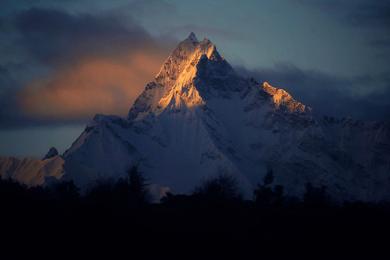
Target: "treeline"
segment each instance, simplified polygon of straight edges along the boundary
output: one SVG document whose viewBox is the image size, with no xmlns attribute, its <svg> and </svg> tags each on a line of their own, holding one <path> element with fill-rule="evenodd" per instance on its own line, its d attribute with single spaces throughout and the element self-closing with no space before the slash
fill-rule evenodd
<svg viewBox="0 0 390 260">
<path fill-rule="evenodd" d="M 378 246 L 387 241 L 382 239 L 382 235 L 389 234 L 390 210 L 387 204 L 347 203 L 342 205 L 333 203 L 327 193 L 325 187 L 315 187 L 308 182 L 303 200 L 286 196 L 282 186 L 273 185 L 273 175 L 271 170 L 254 191 L 253 200 L 243 199 L 235 179 L 229 175 L 222 175 L 199 184 L 190 195 L 166 194 L 159 203 L 153 202 L 148 187 L 148 182 L 135 166 L 128 173 L 127 177 L 115 182 L 111 181 L 101 182 L 83 195 L 72 182 L 61 182 L 49 187 L 27 187 L 11 180 L 0 180 L 0 221 L 2 228 L 3 237 L 19 240 L 21 235 L 35 241 L 35 236 L 44 234 L 47 243 L 54 242 L 48 238 L 55 237 L 61 239 L 70 236 L 76 241 L 80 240 L 97 243 L 104 241 L 119 243 L 130 240 L 140 243 L 187 245 L 191 243 L 207 242 L 218 245 L 235 244 L 251 245 L 252 249 L 261 246 L 266 251 L 282 245 L 292 247 L 303 245 L 313 247 L 334 244 L 346 245 L 351 243 L 355 246 L 374 242 Z M 123 235 L 127 239 L 118 241 Z"/>
<path fill-rule="evenodd" d="M 107 180 L 98 181 L 92 188 L 81 194 L 79 188 L 71 181 L 63 181 L 47 186 L 28 187 L 11 179 L 0 179 L 0 204 L 4 207 L 38 206 L 47 206 L 54 205 L 59 208 L 87 206 L 92 207 L 134 209 L 143 208 L 157 204 L 149 190 L 149 184 L 137 167 L 132 167 L 125 178 L 121 178 L 117 181 Z M 185 195 L 168 193 L 159 201 L 159 205 L 172 204 L 185 204 L 197 204 L 207 206 L 211 206 L 215 204 L 228 206 L 239 205 L 247 207 L 263 209 L 290 207 L 299 207 L 316 208 L 332 207 L 336 205 L 326 191 L 326 187 L 315 187 L 308 183 L 303 199 L 285 196 L 283 185 L 272 185 L 274 177 L 270 170 L 264 178 L 262 183 L 257 186 L 253 194 L 253 200 L 244 200 L 240 191 L 237 180 L 229 174 L 222 174 L 214 178 L 208 179 L 199 184 L 190 195 Z"/>
</svg>

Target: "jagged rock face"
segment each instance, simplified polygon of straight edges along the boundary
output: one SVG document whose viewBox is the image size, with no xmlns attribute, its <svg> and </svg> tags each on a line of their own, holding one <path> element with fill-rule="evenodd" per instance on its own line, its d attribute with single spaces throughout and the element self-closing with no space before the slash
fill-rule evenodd
<svg viewBox="0 0 390 260">
<path fill-rule="evenodd" d="M 158 114 L 167 108 L 172 109 L 178 108 L 182 106 L 188 108 L 202 105 L 204 103 L 203 98 L 207 98 L 207 91 L 215 90 L 214 86 L 210 86 L 210 82 L 203 82 L 202 80 L 212 79 L 214 84 L 219 84 L 221 88 L 226 88 L 229 84 L 233 86 L 238 78 L 229 64 L 219 55 L 214 44 L 207 39 L 200 42 L 196 39 L 195 35 L 191 35 L 187 39 L 181 42 L 165 62 L 156 77 L 154 81 L 148 84 L 145 90 L 137 100 L 130 110 L 129 115 L 129 119 L 134 119 L 149 113 Z M 203 92 L 201 96 L 199 90 Z M 207 75 L 212 73 L 214 75 Z"/>
<path fill-rule="evenodd" d="M 262 179 L 268 170 L 272 169 L 275 176 L 273 184 L 283 185 L 287 194 L 302 196 L 306 182 L 316 185 L 326 185 L 334 198 L 341 200 L 367 200 L 371 201 L 390 199 L 390 126 L 385 123 L 365 123 L 357 121 L 313 118 L 310 108 L 295 100 L 290 94 L 267 83 L 260 84 L 252 80 L 241 77 L 218 52 L 214 44 L 207 39 L 198 41 L 193 33 L 187 39 L 180 43 L 165 62 L 154 80 L 150 82 L 131 108 L 127 118 L 97 115 L 65 154 L 65 178 L 72 179 L 82 188 L 94 184 L 96 180 L 103 178 L 118 178 L 125 175 L 131 165 L 137 164 L 157 190 L 188 193 L 203 180 L 222 173 L 230 174 L 236 177 L 245 195 L 249 198 L 254 188 Z"/>
<path fill-rule="evenodd" d="M 272 86 L 267 82 L 264 82 L 262 86 L 264 91 L 265 91 L 270 95 L 272 96 L 272 99 L 277 108 L 283 107 L 284 108 L 290 112 L 300 112 L 302 113 L 311 111 L 311 108 L 308 107 L 301 103 L 294 100 L 292 96 L 287 92 L 285 90 L 276 88 Z"/>
<path fill-rule="evenodd" d="M 4 179 L 11 178 L 21 183 L 31 186 L 43 185 L 49 182 L 61 179 L 64 173 L 63 170 L 63 165 L 64 161 L 59 155 L 42 160 L 31 158 L 27 158 L 21 159 L 13 157 L 0 157 L 0 177 Z"/>
<path fill-rule="evenodd" d="M 49 159 L 54 157 L 58 155 L 59 154 L 56 148 L 55 147 L 51 147 L 47 153 L 43 158 L 42 160 Z"/>
</svg>

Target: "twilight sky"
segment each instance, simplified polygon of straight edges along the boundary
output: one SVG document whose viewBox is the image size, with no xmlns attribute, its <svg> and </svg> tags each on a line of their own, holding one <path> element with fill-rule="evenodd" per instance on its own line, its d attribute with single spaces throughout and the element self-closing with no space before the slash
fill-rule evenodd
<svg viewBox="0 0 390 260">
<path fill-rule="evenodd" d="M 390 0 L 282 0 L 244 1 L 226 0 L 215 1 L 201 0 L 194 1 L 172 0 L 67 0 L 1 0 L 0 8 L 0 155 L 27 156 L 41 156 L 52 146 L 56 146 L 62 153 L 82 131 L 86 123 L 96 113 L 116 114 L 125 115 L 135 98 L 158 71 L 161 64 L 178 42 L 193 30 L 199 38 L 209 37 L 217 46 L 221 54 L 241 73 L 286 89 L 297 99 L 311 106 L 316 113 L 341 117 L 346 116 L 368 120 L 389 120 L 390 110 Z"/>
</svg>

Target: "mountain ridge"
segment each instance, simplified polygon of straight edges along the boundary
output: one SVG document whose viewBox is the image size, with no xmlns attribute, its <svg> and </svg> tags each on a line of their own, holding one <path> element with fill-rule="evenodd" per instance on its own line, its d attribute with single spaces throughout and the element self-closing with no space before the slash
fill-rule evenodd
<svg viewBox="0 0 390 260">
<path fill-rule="evenodd" d="M 163 196 L 165 192 L 188 193 L 203 180 L 222 174 L 229 174 L 236 178 L 246 197 L 251 198 L 253 189 L 271 169 L 275 176 L 275 185 L 284 185 L 286 194 L 301 197 L 307 181 L 317 186 L 326 185 L 331 195 L 340 200 L 353 200 L 374 201 L 390 199 L 390 175 L 390 127 L 383 123 L 358 123 L 354 121 L 313 118 L 310 108 L 296 100 L 285 90 L 271 86 L 267 81 L 261 84 L 254 80 L 241 77 L 219 53 L 215 45 L 208 38 L 201 41 L 192 33 L 180 43 L 166 60 L 153 80 L 145 88 L 130 109 L 127 117 L 96 115 L 80 136 L 63 155 L 63 179 L 73 180 L 79 187 L 86 189 L 101 179 L 117 179 L 123 177 L 132 165 L 139 165 L 140 169 L 152 183 L 151 189 L 159 196 Z"/>
</svg>

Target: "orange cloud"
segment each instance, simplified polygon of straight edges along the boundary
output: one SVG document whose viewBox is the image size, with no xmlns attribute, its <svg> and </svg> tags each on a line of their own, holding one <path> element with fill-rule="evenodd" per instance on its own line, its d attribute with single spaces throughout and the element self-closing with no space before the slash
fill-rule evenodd
<svg viewBox="0 0 390 260">
<path fill-rule="evenodd" d="M 140 93 L 147 82 L 151 80 L 158 71 L 165 57 L 165 53 L 154 50 L 141 50 L 130 52 L 119 57 L 88 57 L 82 59 L 72 66 L 68 66 L 58 70 L 48 78 L 44 79 L 36 80 L 27 85 L 19 94 L 19 98 L 20 104 L 23 110 L 28 116 L 41 119 L 59 119 L 70 120 L 90 118 L 97 113 L 125 115 L 135 99 Z"/>
</svg>

